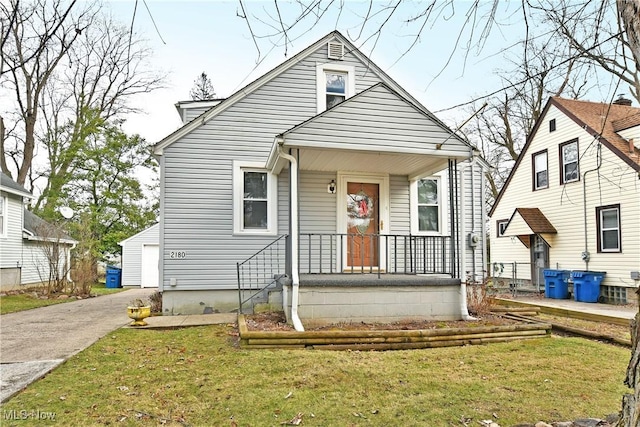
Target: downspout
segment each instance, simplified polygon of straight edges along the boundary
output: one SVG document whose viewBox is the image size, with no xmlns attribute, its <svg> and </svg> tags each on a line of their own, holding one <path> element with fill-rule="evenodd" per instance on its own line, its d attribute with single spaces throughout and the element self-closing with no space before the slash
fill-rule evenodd
<svg viewBox="0 0 640 427">
<path fill-rule="evenodd" d="M 290 210 L 291 214 L 290 219 L 291 260 L 292 278 L 291 315 L 293 325 L 296 331 L 304 332 L 304 328 L 298 314 L 299 294 L 299 240 L 298 217 L 298 163 L 296 158 L 289 154 L 284 153 L 281 143 L 284 141 L 279 141 L 278 148 L 279 156 L 289 161 L 291 165 L 290 170 Z"/>
<path fill-rule="evenodd" d="M 584 250 L 581 255 L 582 260 L 585 262 L 585 271 L 588 271 L 588 267 L 590 258 L 590 254 L 588 250 L 588 237 L 587 214 L 586 177 L 588 173 L 598 171 L 601 165 L 601 146 L 599 140 L 598 142 L 596 156 L 597 165 L 595 169 L 589 170 L 583 173 L 582 177 L 583 189 L 583 212 L 584 234 Z"/>
<path fill-rule="evenodd" d="M 476 318 L 470 315 L 468 311 L 466 281 L 461 278 L 460 291 L 459 289 L 460 311 L 462 320 L 468 321 L 477 320 Z M 462 223 L 463 231 L 465 230 L 465 196 L 464 175 L 468 167 L 473 165 L 472 163 L 463 166 L 458 174 L 456 172 L 456 185 L 460 185 L 461 201 L 461 214 L 463 217 Z M 466 242 L 463 241 L 459 243 L 462 253 L 462 263 L 466 268 Z M 473 185 L 472 188 L 472 221 L 474 217 L 473 212 Z M 472 275 L 475 276 L 475 264 Z M 464 233 L 462 233 L 462 240 L 464 240 Z M 472 222 L 472 230 L 474 229 L 474 225 Z M 475 258 L 475 251 L 472 256 Z"/>
</svg>

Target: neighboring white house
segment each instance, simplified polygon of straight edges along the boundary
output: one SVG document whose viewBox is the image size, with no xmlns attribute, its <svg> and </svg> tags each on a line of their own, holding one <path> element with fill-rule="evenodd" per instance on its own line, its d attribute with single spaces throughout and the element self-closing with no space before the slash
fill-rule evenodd
<svg viewBox="0 0 640 427">
<path fill-rule="evenodd" d="M 165 315 L 242 309 L 257 296 L 283 308 L 298 330 L 302 323 L 324 319 L 359 320 L 408 318 L 467 318 L 465 280 L 483 281 L 486 256 L 484 237 L 484 163 L 472 148 L 338 32 L 332 32 L 226 99 L 212 104 L 192 102 L 177 105 L 185 125 L 155 145 L 154 152 L 161 164 L 160 257 L 160 284 Z M 260 290 L 266 285 L 275 289 L 276 298 Z"/>
<path fill-rule="evenodd" d="M 49 280 L 52 266 L 59 269 L 59 274 L 68 275 L 70 271 L 70 251 L 77 242 L 71 238 L 26 209 L 26 204 L 32 197 L 31 193 L 2 172 L 0 184 L 0 289 L 5 290 L 26 286 L 38 285 Z"/>
<path fill-rule="evenodd" d="M 159 225 L 156 224 L 118 243 L 122 248 L 122 287 L 138 287 L 147 288 L 158 287 L 159 279 Z"/>
<path fill-rule="evenodd" d="M 636 301 L 633 293 L 639 285 L 640 255 L 640 108 L 632 107 L 630 101 L 621 98 L 612 104 L 588 102 L 553 97 L 547 103 L 490 212 L 491 236 L 491 260 L 498 274 L 510 275 L 512 263 L 519 263 L 518 278 L 536 282 L 544 288 L 544 278 L 540 271 L 545 268 L 568 270 L 606 272 L 601 288 L 601 300 L 620 303 Z"/>
</svg>

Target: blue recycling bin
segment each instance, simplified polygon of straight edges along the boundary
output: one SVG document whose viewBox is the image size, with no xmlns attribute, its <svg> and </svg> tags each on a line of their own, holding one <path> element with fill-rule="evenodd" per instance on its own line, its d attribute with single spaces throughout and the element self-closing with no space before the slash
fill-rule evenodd
<svg viewBox="0 0 640 427">
<path fill-rule="evenodd" d="M 545 297 L 555 299 L 567 299 L 569 295 L 568 288 L 568 282 L 570 275 L 570 271 L 566 270 L 544 269 L 545 291 Z"/>
<path fill-rule="evenodd" d="M 597 303 L 600 296 L 600 285 L 606 273 L 605 272 L 585 271 L 571 271 L 571 277 L 573 282 L 574 292 L 575 301 Z"/>
<path fill-rule="evenodd" d="M 117 267 L 113 267 L 109 266 L 106 270 L 106 279 L 105 288 L 118 288 L 122 287 L 121 284 L 121 278 L 122 270 Z"/>
</svg>

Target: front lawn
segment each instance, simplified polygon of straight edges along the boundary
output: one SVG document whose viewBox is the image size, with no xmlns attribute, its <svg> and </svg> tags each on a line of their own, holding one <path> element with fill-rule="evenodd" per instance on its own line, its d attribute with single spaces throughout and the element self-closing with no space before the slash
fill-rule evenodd
<svg viewBox="0 0 640 427">
<path fill-rule="evenodd" d="M 40 299 L 40 294 L 36 288 L 31 291 L 27 291 L 17 294 L 9 294 L 0 296 L 0 314 L 5 314 L 62 303 L 77 300 L 73 297 L 64 299 L 60 299 L 56 296 L 49 298 Z M 92 286 L 91 295 L 98 296 L 119 292 L 125 290 L 122 288 L 106 288 L 104 284 L 97 284 Z"/>
<path fill-rule="evenodd" d="M 36 409 L 41 412 L 55 413 L 58 425 L 102 425 L 279 426 L 302 413 L 302 426 L 380 426 L 403 425 L 449 426 L 480 425 L 478 421 L 492 419 L 504 427 L 520 423 L 563 421 L 584 417 L 604 417 L 619 410 L 622 395 L 628 391 L 622 384 L 630 353 L 628 349 L 577 338 L 548 338 L 478 346 L 382 352 L 299 350 L 244 350 L 235 346 L 237 330 L 229 325 L 170 330 L 137 330 L 124 328 L 108 335 L 3 405 L 4 412 Z"/>
</svg>

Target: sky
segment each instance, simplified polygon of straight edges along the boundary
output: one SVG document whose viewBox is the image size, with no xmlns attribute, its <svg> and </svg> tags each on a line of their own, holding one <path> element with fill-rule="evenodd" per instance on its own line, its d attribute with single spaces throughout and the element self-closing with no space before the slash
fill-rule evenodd
<svg viewBox="0 0 640 427">
<path fill-rule="evenodd" d="M 417 2 L 405 0 L 396 17 L 386 22 L 379 38 L 367 38 L 384 19 L 381 14 L 371 19 L 359 38 L 360 26 L 367 11 L 368 2 L 344 0 L 345 7 L 339 16 L 336 8 L 328 11 L 320 22 L 313 29 L 311 21 L 303 21 L 291 31 L 292 39 L 285 47 L 280 37 L 259 38 L 256 46 L 244 19 L 237 16 L 242 12 L 239 1 L 187 1 L 147 0 L 139 1 L 133 24 L 134 31 L 146 40 L 153 53 L 149 58 L 149 67 L 167 75 L 164 87 L 149 94 L 137 95 L 130 103 L 142 112 L 127 117 L 124 127 L 125 132 L 139 134 L 150 143 L 156 143 L 182 125 L 175 107 L 176 102 L 189 100 L 189 93 L 198 74 L 205 72 L 211 80 L 218 97 L 227 97 L 336 28 L 353 41 L 357 47 L 429 109 L 452 126 L 454 121 L 461 122 L 467 112 L 447 109 L 499 89 L 501 85 L 495 71 L 500 67 L 503 49 L 521 37 L 522 26 L 518 24 L 516 5 L 507 2 L 501 3 L 498 11 L 501 25 L 494 25 L 489 37 L 481 47 L 469 43 L 469 27 L 460 35 L 465 19 L 473 19 L 467 14 L 472 2 L 465 0 L 455 0 L 452 4 L 433 12 L 438 16 L 424 27 L 416 44 L 404 55 L 414 41 L 421 24 L 404 22 L 423 9 Z M 246 0 L 242 2 L 255 34 L 264 35 L 274 31 L 270 25 L 275 22 L 274 1 Z M 116 19 L 130 27 L 134 15 L 135 0 L 109 0 L 106 5 Z M 280 1 L 279 10 L 286 20 L 297 14 L 296 4 Z M 373 2 L 378 6 L 387 2 Z M 477 31 L 472 38 L 478 39 Z"/>
</svg>

